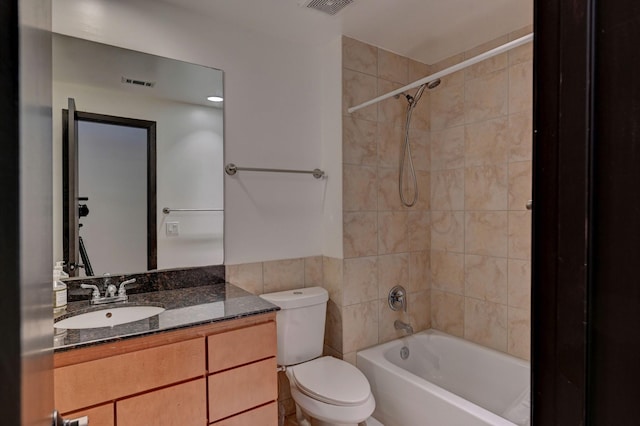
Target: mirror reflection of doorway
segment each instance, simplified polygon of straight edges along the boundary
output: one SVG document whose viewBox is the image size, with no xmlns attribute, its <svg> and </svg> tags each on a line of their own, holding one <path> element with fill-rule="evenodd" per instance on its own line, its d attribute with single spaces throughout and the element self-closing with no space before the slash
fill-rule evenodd
<svg viewBox="0 0 640 426">
<path fill-rule="evenodd" d="M 155 168 L 155 122 L 75 111 L 75 123 L 69 123 L 69 114 L 66 109 L 63 113 L 63 130 L 74 124 L 76 137 L 69 137 L 69 130 L 63 136 L 63 165 L 65 178 L 75 167 L 77 179 L 66 178 L 64 182 L 64 256 L 71 276 L 101 275 L 105 273 L 127 273 L 155 269 L 157 265 Z M 74 227 L 68 219 L 71 214 L 76 214 L 69 207 L 70 203 L 78 208 L 78 224 Z M 77 248 L 71 254 L 69 241 L 74 242 Z"/>
</svg>

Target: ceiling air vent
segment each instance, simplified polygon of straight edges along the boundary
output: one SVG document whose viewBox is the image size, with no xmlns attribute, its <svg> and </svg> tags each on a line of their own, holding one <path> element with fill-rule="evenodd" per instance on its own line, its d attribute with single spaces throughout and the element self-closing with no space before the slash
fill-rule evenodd
<svg viewBox="0 0 640 426">
<path fill-rule="evenodd" d="M 154 87 L 156 83 L 154 82 L 141 80 L 139 79 L 135 79 L 122 76 L 121 78 L 121 82 L 127 84 L 129 84 L 137 86 L 148 87 L 152 88 Z"/>
<path fill-rule="evenodd" d="M 348 5 L 354 1 L 352 0 L 306 0 L 302 2 L 302 5 L 306 5 L 307 8 L 315 9 L 321 11 L 330 15 L 334 15 Z"/>
</svg>

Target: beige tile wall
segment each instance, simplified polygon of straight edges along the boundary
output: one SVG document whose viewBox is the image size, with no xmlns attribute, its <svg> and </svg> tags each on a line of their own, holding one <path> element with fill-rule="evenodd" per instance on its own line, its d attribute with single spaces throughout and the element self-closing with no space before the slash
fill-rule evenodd
<svg viewBox="0 0 640 426">
<path fill-rule="evenodd" d="M 226 265 L 226 280 L 231 283 L 245 290 L 257 295 L 266 293 L 289 290 L 297 288 L 317 286 L 323 286 L 323 260 L 322 256 L 311 257 L 231 265 Z"/>
<path fill-rule="evenodd" d="M 392 327 L 396 318 L 411 323 L 415 331 L 430 328 L 431 308 L 429 277 L 431 218 L 430 214 L 431 158 L 429 93 L 425 92 L 413 113 L 410 137 L 418 184 L 419 197 L 415 206 L 410 208 L 402 206 L 398 192 L 399 168 L 407 104 L 405 98 L 391 99 L 349 114 L 347 108 L 399 87 L 427 75 L 430 70 L 428 66 L 373 46 L 345 37 L 343 41 L 343 195 L 344 259 L 325 259 L 325 282 L 331 294 L 326 345 L 329 352 L 354 363 L 357 350 L 394 339 L 403 334 Z M 408 312 L 394 312 L 388 307 L 387 296 L 390 289 L 399 283 L 408 290 Z"/>
<path fill-rule="evenodd" d="M 492 58 L 444 78 L 441 85 L 431 92 L 431 319 L 432 327 L 529 360 L 530 342 L 530 277 L 531 215 L 524 207 L 531 194 L 532 45 L 528 44 Z M 440 70 L 528 33 L 532 30 L 525 28 L 433 65 L 433 70 Z"/>
</svg>

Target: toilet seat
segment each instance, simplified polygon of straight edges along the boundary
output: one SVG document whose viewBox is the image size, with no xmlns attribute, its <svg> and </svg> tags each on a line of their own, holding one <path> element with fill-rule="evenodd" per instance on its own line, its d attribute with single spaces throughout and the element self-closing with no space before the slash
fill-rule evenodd
<svg viewBox="0 0 640 426">
<path fill-rule="evenodd" d="M 375 400 L 367 380 L 363 373 L 355 367 L 342 360 L 326 356 L 287 368 L 286 373 L 291 385 L 291 395 L 298 406 L 312 417 L 322 421 L 349 424 L 357 424 L 369 418 L 375 409 Z"/>
<path fill-rule="evenodd" d="M 372 393 L 364 404 L 356 406 L 340 406 L 329 404 L 319 401 L 304 394 L 296 387 L 291 387 L 291 394 L 297 406 L 313 418 L 326 422 L 344 424 L 351 424 L 356 425 L 366 420 L 371 416 L 375 409 L 375 400 Z"/>
<path fill-rule="evenodd" d="M 293 381 L 293 385 L 302 393 L 311 398 L 335 406 L 350 407 L 359 406 L 367 402 L 371 395 L 371 390 L 368 381 L 362 372 L 347 362 L 329 356 L 325 356 L 311 361 L 300 364 L 289 369 L 290 377 Z"/>
</svg>

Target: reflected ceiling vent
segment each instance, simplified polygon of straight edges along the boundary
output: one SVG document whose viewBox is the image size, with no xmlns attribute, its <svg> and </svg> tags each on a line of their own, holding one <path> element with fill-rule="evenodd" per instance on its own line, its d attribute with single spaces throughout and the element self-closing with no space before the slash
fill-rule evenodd
<svg viewBox="0 0 640 426">
<path fill-rule="evenodd" d="M 305 6 L 308 8 L 315 9 L 326 13 L 330 15 L 334 15 L 348 5 L 354 1 L 352 0 L 303 0 L 299 2 L 301 6 Z"/>
<path fill-rule="evenodd" d="M 148 87 L 152 88 L 155 86 L 156 82 L 140 80 L 139 79 L 135 79 L 122 76 L 121 78 L 121 82 L 127 84 L 136 85 L 134 86 Z"/>
</svg>

